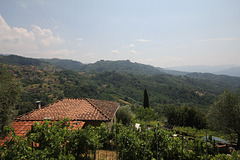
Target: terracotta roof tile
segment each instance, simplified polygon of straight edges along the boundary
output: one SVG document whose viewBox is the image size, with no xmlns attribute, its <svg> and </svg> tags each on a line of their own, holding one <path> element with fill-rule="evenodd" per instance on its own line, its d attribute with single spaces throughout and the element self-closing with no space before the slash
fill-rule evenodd
<svg viewBox="0 0 240 160">
<path fill-rule="evenodd" d="M 62 100 L 45 107 L 41 109 L 39 109 L 19 117 L 20 120 L 43 120 L 44 118 L 48 118 L 54 120 L 58 120 L 63 119 L 68 117 L 71 120 L 81 120 L 85 121 L 85 120 L 106 121 L 110 121 L 113 117 L 119 106 L 119 103 L 108 101 L 89 99 L 64 99 Z"/>
</svg>

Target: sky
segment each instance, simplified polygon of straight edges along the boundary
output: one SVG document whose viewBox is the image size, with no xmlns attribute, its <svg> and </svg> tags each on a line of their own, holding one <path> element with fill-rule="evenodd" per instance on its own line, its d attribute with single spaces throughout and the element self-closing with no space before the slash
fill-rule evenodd
<svg viewBox="0 0 240 160">
<path fill-rule="evenodd" d="M 195 65 L 240 65 L 240 0 L 144 0 L 0 0 L 0 54 L 13 54 L 27 57 L 38 58 L 56 58 L 76 60 L 85 63 L 93 63 L 100 60 L 128 60 L 135 62 L 166 68 L 178 66 Z"/>
</svg>

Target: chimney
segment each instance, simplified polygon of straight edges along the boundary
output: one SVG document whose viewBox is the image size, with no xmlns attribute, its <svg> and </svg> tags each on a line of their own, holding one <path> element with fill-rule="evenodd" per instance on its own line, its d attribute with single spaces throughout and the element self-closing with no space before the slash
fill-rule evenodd
<svg viewBox="0 0 240 160">
<path fill-rule="evenodd" d="M 36 103 L 38 107 L 38 109 L 41 109 L 41 101 L 36 101 Z"/>
</svg>

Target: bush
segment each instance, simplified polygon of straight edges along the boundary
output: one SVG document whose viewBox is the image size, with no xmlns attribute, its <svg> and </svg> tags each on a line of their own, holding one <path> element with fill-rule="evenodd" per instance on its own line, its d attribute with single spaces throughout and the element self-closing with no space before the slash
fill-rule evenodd
<svg viewBox="0 0 240 160">
<path fill-rule="evenodd" d="M 172 125 L 185 126 L 195 127 L 199 129 L 205 128 L 206 126 L 206 119 L 204 115 L 198 110 L 194 107 L 190 107 L 186 105 L 184 106 L 179 107 L 175 106 L 171 106 L 166 109 L 166 113 L 165 116 L 167 117 L 168 121 L 168 123 Z"/>
<path fill-rule="evenodd" d="M 156 113 L 153 109 L 149 108 L 145 108 L 141 106 L 140 107 L 136 109 L 136 119 L 137 119 L 148 122 L 154 120 L 156 120 Z"/>
<path fill-rule="evenodd" d="M 158 127 L 153 126 L 149 131 L 144 126 L 140 132 L 133 126 L 125 126 L 121 124 L 112 125 L 112 132 L 109 131 L 105 124 L 98 127 L 89 126 L 83 129 L 75 130 L 70 130 L 71 128 L 67 120 L 57 122 L 45 121 L 43 124 L 35 123 L 32 130 L 28 133 L 27 138 L 16 136 L 12 128 L 7 128 L 11 133 L 12 138 L 5 142 L 5 146 L 0 146 L 0 159 L 57 159 L 87 159 L 89 154 L 94 155 L 94 160 L 96 157 L 96 150 L 102 148 L 104 143 L 111 143 L 117 150 L 119 159 L 132 160 L 144 159 L 148 160 L 157 159 L 181 159 L 188 160 L 195 159 L 200 160 L 205 159 L 206 147 L 206 143 L 204 143 L 202 138 L 191 140 L 185 139 L 182 137 L 173 137 L 173 132 L 169 132 Z M 217 159 L 228 159 L 232 160 L 239 159 L 240 157 L 235 150 L 230 157 L 223 154 L 219 154 L 214 157 L 211 151 L 212 150 L 211 143 L 208 142 L 208 159 L 216 160 Z M 31 148 L 33 143 L 35 147 Z"/>
</svg>

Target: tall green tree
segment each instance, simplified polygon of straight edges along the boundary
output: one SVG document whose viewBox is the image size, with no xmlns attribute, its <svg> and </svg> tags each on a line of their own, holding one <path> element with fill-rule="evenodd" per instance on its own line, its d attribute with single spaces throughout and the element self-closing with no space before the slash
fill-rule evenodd
<svg viewBox="0 0 240 160">
<path fill-rule="evenodd" d="M 239 149 L 240 147 L 240 94 L 235 93 L 226 90 L 224 93 L 220 95 L 218 99 L 211 108 L 208 114 L 207 119 L 208 117 L 208 122 L 210 126 L 211 127 L 217 130 L 222 130 L 220 131 L 231 133 L 235 133 L 238 135 L 237 146 Z"/>
<path fill-rule="evenodd" d="M 11 75 L 7 70 L 6 68 L 0 67 L 0 134 L 1 134 L 5 125 L 8 125 L 11 120 L 13 112 L 12 111 L 16 102 L 17 102 L 20 92 L 20 88 L 19 84 Z"/>
<path fill-rule="evenodd" d="M 144 93 L 144 100 L 143 104 L 144 108 L 149 108 L 149 98 L 147 90 L 145 88 Z"/>
</svg>

